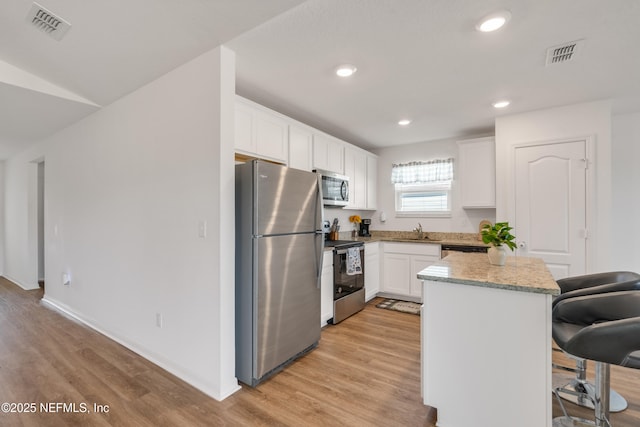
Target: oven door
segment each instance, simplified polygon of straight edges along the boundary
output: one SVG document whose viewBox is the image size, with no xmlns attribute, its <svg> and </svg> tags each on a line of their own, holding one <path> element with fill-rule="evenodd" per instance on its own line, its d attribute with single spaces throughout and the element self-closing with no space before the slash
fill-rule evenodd
<svg viewBox="0 0 640 427">
<path fill-rule="evenodd" d="M 347 255 L 348 249 L 334 249 L 334 300 L 344 297 L 364 288 L 364 273 L 365 269 L 364 246 L 359 246 L 362 273 L 360 274 L 351 275 L 347 274 Z"/>
</svg>

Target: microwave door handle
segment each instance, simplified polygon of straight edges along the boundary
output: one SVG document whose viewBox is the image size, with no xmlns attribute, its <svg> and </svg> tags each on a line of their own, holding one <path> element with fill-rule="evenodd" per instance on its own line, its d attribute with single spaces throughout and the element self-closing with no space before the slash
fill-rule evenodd
<svg viewBox="0 0 640 427">
<path fill-rule="evenodd" d="M 341 186 L 341 194 L 342 200 L 346 200 L 348 196 L 348 184 L 346 181 L 342 181 Z"/>
</svg>

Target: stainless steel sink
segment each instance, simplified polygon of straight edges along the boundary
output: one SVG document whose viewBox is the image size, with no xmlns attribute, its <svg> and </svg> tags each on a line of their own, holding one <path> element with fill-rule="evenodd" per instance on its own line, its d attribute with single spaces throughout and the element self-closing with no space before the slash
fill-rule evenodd
<svg viewBox="0 0 640 427">
<path fill-rule="evenodd" d="M 439 242 L 442 240 L 436 239 L 432 239 L 428 237 L 419 237 L 415 236 L 417 237 L 410 237 L 406 239 L 410 240 L 423 241 Z"/>
</svg>

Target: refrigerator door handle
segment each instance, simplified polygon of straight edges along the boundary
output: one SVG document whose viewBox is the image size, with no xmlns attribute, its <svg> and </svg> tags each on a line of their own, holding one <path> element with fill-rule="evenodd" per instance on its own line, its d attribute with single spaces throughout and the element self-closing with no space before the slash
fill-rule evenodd
<svg viewBox="0 0 640 427">
<path fill-rule="evenodd" d="M 322 181 L 322 176 L 318 172 L 317 177 L 317 183 L 316 216 L 316 243 L 315 247 L 316 253 L 317 283 L 317 288 L 320 289 L 321 285 L 322 270 L 324 246 L 324 233 L 323 224 L 324 220 L 323 213 L 323 204 Z"/>
<path fill-rule="evenodd" d="M 315 224 L 316 230 L 323 230 L 323 224 L 324 220 L 323 215 L 324 210 L 323 209 L 323 202 L 322 181 L 322 177 L 320 174 L 316 174 L 317 176 L 317 196 L 316 201 L 315 220 Z"/>
<path fill-rule="evenodd" d="M 324 235 L 322 231 L 317 231 L 315 236 L 316 240 L 315 251 L 316 249 L 316 259 L 317 281 L 317 288 L 320 289 L 321 287 L 321 282 L 323 262 L 324 242 Z"/>
</svg>

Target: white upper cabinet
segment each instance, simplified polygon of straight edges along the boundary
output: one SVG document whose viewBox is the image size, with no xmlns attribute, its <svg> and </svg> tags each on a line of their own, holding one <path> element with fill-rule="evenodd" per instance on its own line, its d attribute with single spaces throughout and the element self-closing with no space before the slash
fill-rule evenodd
<svg viewBox="0 0 640 427">
<path fill-rule="evenodd" d="M 255 145 L 253 120 L 254 114 L 254 110 L 240 102 L 236 101 L 235 108 L 235 150 L 247 153 L 253 153 L 256 149 Z"/>
<path fill-rule="evenodd" d="M 371 210 L 377 210 L 377 174 L 378 160 L 377 156 L 371 154 L 367 154 L 367 188 L 366 205 L 366 209 Z"/>
<path fill-rule="evenodd" d="M 459 152 L 457 173 L 458 171 L 461 197 L 461 204 L 463 208 L 495 208 L 496 204 L 495 185 L 496 170 L 495 157 L 495 139 L 492 137 L 467 140 L 458 142 Z"/>
<path fill-rule="evenodd" d="M 357 149 L 350 147 L 345 147 L 345 175 L 349 177 L 349 203 L 347 206 L 348 209 L 366 209 L 367 183 L 367 157 L 365 153 Z"/>
<path fill-rule="evenodd" d="M 241 97 L 236 97 L 235 120 L 235 147 L 237 152 L 251 156 L 287 163 L 288 157 L 288 124 L 286 120 L 276 113 Z"/>
<path fill-rule="evenodd" d="M 377 206 L 377 156 L 367 152 L 354 146 L 347 145 L 345 148 L 345 175 L 349 177 L 350 189 L 349 203 L 345 209 L 375 210 Z"/>
<path fill-rule="evenodd" d="M 310 129 L 302 127 L 303 126 L 289 125 L 289 159 L 288 166 L 294 168 L 309 171 L 313 170 L 313 131 Z"/>
<path fill-rule="evenodd" d="M 322 132 L 240 96 L 236 96 L 235 111 L 235 148 L 237 161 L 245 161 L 244 157 L 265 159 L 285 164 L 293 168 L 310 171 L 320 169 L 348 176 L 350 180 L 350 204 L 346 207 L 351 209 L 372 210 L 377 209 L 377 156 L 346 142 Z"/>
<path fill-rule="evenodd" d="M 336 138 L 320 133 L 314 133 L 313 140 L 313 169 L 322 169 L 340 174 L 344 174 L 344 143 Z"/>
</svg>

